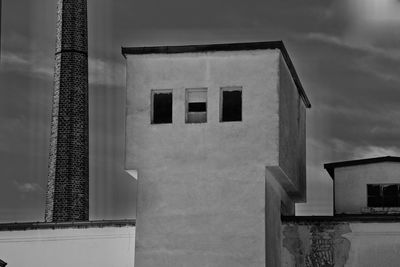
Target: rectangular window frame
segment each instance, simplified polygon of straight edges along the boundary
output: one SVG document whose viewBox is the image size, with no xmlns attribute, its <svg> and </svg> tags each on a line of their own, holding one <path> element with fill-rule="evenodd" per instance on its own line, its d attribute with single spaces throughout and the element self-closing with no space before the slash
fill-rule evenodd
<svg viewBox="0 0 400 267">
<path fill-rule="evenodd" d="M 366 185 L 367 191 L 367 207 L 374 208 L 391 208 L 396 207 L 394 208 L 400 207 L 400 183 L 376 183 L 374 184 L 368 184 Z M 386 195 L 386 198 L 384 192 L 384 187 L 387 186 L 391 186 L 393 185 L 397 186 L 397 200 L 395 204 L 391 205 L 387 205 L 386 202 L 388 202 L 389 198 L 392 197 L 393 199 L 393 195 Z M 379 186 L 379 194 L 378 199 L 380 198 L 379 203 L 380 201 L 379 205 L 374 205 L 370 204 L 370 199 L 375 197 L 377 196 L 371 195 L 368 193 L 369 189 L 369 186 Z"/>
<path fill-rule="evenodd" d="M 151 103 L 150 110 L 150 123 L 153 125 L 161 125 L 172 124 L 173 122 L 173 89 L 152 89 L 151 92 L 150 99 Z M 171 115 L 171 122 L 159 123 L 155 123 L 154 120 L 154 95 L 158 93 L 171 93 Z"/>
<path fill-rule="evenodd" d="M 208 119 L 208 89 L 205 87 L 201 87 L 197 88 L 186 88 L 185 93 L 185 123 L 188 124 L 196 124 L 207 123 Z M 205 94 L 205 101 L 206 107 L 205 112 L 189 112 L 189 94 L 192 92 L 204 92 Z M 205 113 L 205 120 L 200 122 L 191 122 L 189 121 L 189 117 L 190 113 Z"/>
<path fill-rule="evenodd" d="M 243 86 L 223 86 L 225 87 L 220 87 L 220 100 L 219 117 L 219 121 L 223 123 L 227 123 L 242 122 L 243 120 Z M 240 120 L 235 120 L 227 121 L 223 120 L 223 92 L 227 92 L 225 91 L 240 91 L 241 93 L 241 109 Z"/>
</svg>

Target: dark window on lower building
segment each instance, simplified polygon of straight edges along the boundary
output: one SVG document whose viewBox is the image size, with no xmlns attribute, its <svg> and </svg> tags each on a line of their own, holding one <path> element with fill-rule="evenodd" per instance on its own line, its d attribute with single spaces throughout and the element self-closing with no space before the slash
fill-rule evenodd
<svg viewBox="0 0 400 267">
<path fill-rule="evenodd" d="M 237 121 L 241 121 L 242 119 L 242 88 L 240 87 L 223 87 L 225 88 L 221 88 L 221 117 L 220 121 L 222 122 Z"/>
<path fill-rule="evenodd" d="M 0 267 L 4 267 L 8 264 L 7 263 L 1 260 L 0 261 Z"/>
<path fill-rule="evenodd" d="M 369 184 L 371 185 L 367 185 L 368 201 L 368 207 L 382 207 L 383 203 L 382 198 L 381 189 L 380 185 L 375 185 Z"/>
<path fill-rule="evenodd" d="M 153 90 L 152 93 L 152 116 L 151 120 L 152 124 L 172 123 L 172 90 Z"/>
<path fill-rule="evenodd" d="M 368 203 L 368 207 L 400 207 L 400 184 L 368 184 L 367 187 Z"/>
</svg>

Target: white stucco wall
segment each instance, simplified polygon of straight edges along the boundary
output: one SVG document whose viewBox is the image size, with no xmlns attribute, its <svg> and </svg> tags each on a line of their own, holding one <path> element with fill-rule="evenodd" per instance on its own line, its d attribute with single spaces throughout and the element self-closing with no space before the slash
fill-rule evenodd
<svg viewBox="0 0 400 267">
<path fill-rule="evenodd" d="M 360 214 L 362 209 L 363 208 L 367 207 L 367 184 L 380 183 L 400 183 L 400 163 L 392 162 L 383 162 L 379 163 L 364 164 L 360 165 L 336 168 L 334 181 L 335 191 L 335 208 L 336 214 L 346 213 L 349 214 Z"/>
<path fill-rule="evenodd" d="M 73 266 L 80 267 L 86 267 L 90 266 L 103 267 L 117 266 L 122 267 L 134 267 L 135 230 L 135 226 L 124 226 L 122 227 L 80 228 L 30 230 L 10 231 L 0 231 L 0 258 L 6 262 L 11 267 L 15 266 L 22 267 L 69 267 Z"/>
<path fill-rule="evenodd" d="M 167 55 L 127 55 L 127 64 L 126 169 L 136 169 L 138 173 L 136 264 L 140 267 L 163 266 L 167 267 L 186 266 L 265 266 L 265 165 L 278 165 L 278 133 L 279 129 L 278 112 L 278 78 L 279 50 L 203 53 L 191 53 Z M 150 125 L 150 89 L 173 89 L 173 124 Z M 219 122 L 220 86 L 242 86 L 242 122 Z M 208 88 L 207 124 L 185 124 L 185 88 Z"/>
<path fill-rule="evenodd" d="M 300 171 L 306 167 L 284 161 L 299 160 L 296 150 L 305 143 L 305 113 L 297 91 L 287 68 L 282 68 L 281 52 L 277 49 L 266 50 L 169 54 L 155 54 L 127 55 L 126 170 L 137 170 L 138 184 L 136 254 L 137 267 L 216 266 L 273 266 L 280 261 L 280 214 L 281 200 L 286 202 L 288 211 L 293 210 L 293 205 L 276 175 L 293 180 L 291 184 L 298 185 L 298 180 L 305 178 Z M 207 122 L 200 124 L 185 124 L 185 88 L 207 88 Z M 220 122 L 220 87 L 237 86 L 242 87 L 242 122 Z M 173 89 L 173 124 L 151 124 L 151 89 Z M 284 107 L 280 107 L 280 97 L 284 99 Z M 287 131 L 282 135 L 284 140 L 280 141 L 280 131 Z M 280 158 L 279 154 L 284 148 L 286 154 Z M 296 125 L 292 127 L 285 125 L 292 123 L 294 118 Z M 279 90 L 289 90 L 280 95 Z M 280 121 L 280 114 L 286 118 Z M 287 135 L 294 135 L 289 141 Z M 299 164 L 306 164 L 302 158 Z M 280 73 L 285 73 L 284 77 L 279 77 Z M 296 138 L 304 139 L 298 142 Z"/>
</svg>

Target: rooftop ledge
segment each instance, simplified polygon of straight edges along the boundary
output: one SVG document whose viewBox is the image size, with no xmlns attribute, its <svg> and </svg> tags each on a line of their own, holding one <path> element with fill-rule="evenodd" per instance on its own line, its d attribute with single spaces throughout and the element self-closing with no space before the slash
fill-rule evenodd
<svg viewBox="0 0 400 267">
<path fill-rule="evenodd" d="M 329 174 L 334 181 L 335 176 L 334 175 L 334 170 L 337 168 L 367 164 L 379 163 L 384 162 L 400 162 L 400 157 L 394 156 L 384 156 L 382 157 L 378 157 L 361 159 L 345 161 L 328 163 L 324 164 L 324 169 L 326 169 Z"/>
<path fill-rule="evenodd" d="M 363 222 L 361 223 L 368 222 L 383 222 L 381 223 L 393 222 L 400 223 L 400 215 L 385 215 L 381 214 L 377 215 L 365 214 L 357 215 L 359 214 L 350 215 L 352 214 L 342 214 L 344 215 L 324 216 L 281 216 L 282 223 L 296 223 L 300 224 L 321 223 L 335 223 L 358 222 Z"/>
<path fill-rule="evenodd" d="M 272 49 L 278 49 L 280 50 L 289 70 L 300 95 L 304 103 L 307 108 L 311 108 L 311 104 L 308 98 L 302 85 L 292 62 L 283 42 L 284 41 L 279 40 L 277 41 L 254 42 L 244 43 L 236 43 L 214 44 L 194 45 L 172 46 L 163 46 L 141 47 L 121 47 L 122 54 L 126 59 L 126 55 L 132 54 L 136 55 L 143 54 L 168 54 L 185 53 L 206 52 L 229 51 L 261 50 Z"/>
<path fill-rule="evenodd" d="M 107 220 L 85 221 L 63 222 L 27 222 L 5 223 L 0 223 L 0 231 L 10 231 L 27 230 L 50 229 L 55 229 L 78 228 L 95 228 L 112 227 L 116 227 L 135 226 L 137 220 L 133 219 L 128 219 L 126 220 Z"/>
</svg>

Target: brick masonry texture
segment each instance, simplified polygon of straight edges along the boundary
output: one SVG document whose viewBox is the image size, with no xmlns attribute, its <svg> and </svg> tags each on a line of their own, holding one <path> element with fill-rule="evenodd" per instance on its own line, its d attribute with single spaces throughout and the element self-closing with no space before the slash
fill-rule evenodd
<svg viewBox="0 0 400 267">
<path fill-rule="evenodd" d="M 54 86 L 49 158 L 48 181 L 46 200 L 45 221 L 50 222 L 85 221 L 89 219 L 89 183 L 88 138 L 88 69 L 87 46 L 87 0 L 59 0 L 57 16 L 57 31 L 55 65 Z"/>
</svg>

